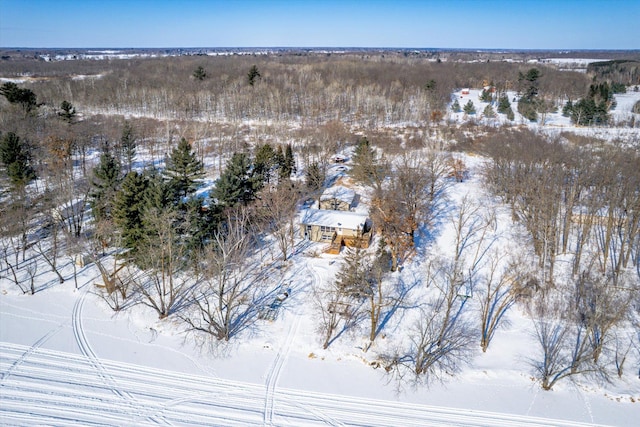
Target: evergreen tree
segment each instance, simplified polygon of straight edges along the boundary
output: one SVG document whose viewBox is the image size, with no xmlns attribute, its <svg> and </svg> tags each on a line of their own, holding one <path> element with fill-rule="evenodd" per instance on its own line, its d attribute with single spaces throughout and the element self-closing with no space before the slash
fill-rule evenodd
<svg viewBox="0 0 640 427">
<path fill-rule="evenodd" d="M 313 162 L 315 163 L 310 164 L 306 171 L 305 176 L 305 181 L 308 192 L 314 193 L 318 191 L 323 188 L 324 183 L 326 176 L 323 170 L 317 162 Z"/>
<path fill-rule="evenodd" d="M 608 110 L 606 102 L 604 101 L 597 103 L 595 99 L 591 97 L 581 99 L 574 104 L 571 113 L 571 119 L 573 123 L 584 126 L 606 124 L 609 119 Z"/>
<path fill-rule="evenodd" d="M 353 166 L 351 170 L 351 174 L 355 180 L 368 185 L 373 183 L 377 175 L 378 163 L 376 152 L 371 146 L 369 140 L 365 137 L 361 137 L 357 143 L 354 151 L 353 160 Z"/>
<path fill-rule="evenodd" d="M 483 89 L 480 95 L 480 100 L 484 102 L 492 102 L 493 100 L 493 96 L 491 90 L 489 90 Z"/>
<path fill-rule="evenodd" d="M 168 179 L 177 197 L 186 197 L 197 189 L 197 180 L 204 177 L 204 167 L 202 162 L 198 160 L 190 144 L 183 137 L 177 147 L 173 149 L 171 155 L 166 158 L 164 174 L 165 178 Z"/>
<path fill-rule="evenodd" d="M 538 80 L 541 76 L 540 71 L 532 67 L 525 75 L 520 71 L 518 81 L 520 85 L 522 95 L 518 103 L 518 112 L 530 121 L 537 121 L 537 112 L 539 104 L 537 99 L 538 91 Z"/>
<path fill-rule="evenodd" d="M 527 100 L 533 100 L 538 94 L 539 89 L 538 80 L 542 76 L 539 70 L 534 68 L 528 70 L 526 74 L 519 72 L 518 82 L 521 87 L 522 97 Z"/>
<path fill-rule="evenodd" d="M 207 74 L 205 70 L 202 66 L 198 66 L 194 72 L 193 73 L 193 77 L 197 80 L 201 81 L 205 79 L 207 76 Z"/>
<path fill-rule="evenodd" d="M 134 158 L 135 158 L 137 147 L 136 138 L 133 127 L 129 121 L 125 121 L 124 123 L 122 132 L 120 140 L 120 145 L 122 154 L 123 162 L 126 167 L 126 171 L 131 173 Z"/>
<path fill-rule="evenodd" d="M 215 207 L 211 207 L 205 208 L 203 199 L 196 197 L 191 197 L 185 202 L 180 204 L 181 218 L 180 230 L 183 236 L 184 242 L 188 254 L 190 254 L 203 249 L 213 236 L 220 222 L 221 214 Z"/>
<path fill-rule="evenodd" d="M 496 114 L 492 106 L 490 104 L 488 105 L 487 105 L 483 111 L 483 113 L 484 117 L 489 118 L 495 118 Z"/>
<path fill-rule="evenodd" d="M 248 156 L 244 153 L 235 153 L 228 162 L 225 169 L 216 183 L 212 193 L 212 197 L 220 207 L 224 208 L 231 207 L 239 203 L 246 204 L 255 198 L 255 194 L 260 188 L 262 183 L 260 178 L 256 178 L 253 174 L 251 168 L 251 162 Z"/>
<path fill-rule="evenodd" d="M 24 187 L 36 178 L 36 174 L 31 165 L 31 155 L 29 146 L 21 140 L 19 136 L 11 131 L 0 138 L 0 161 L 4 166 L 7 174 L 12 184 L 16 187 Z"/>
<path fill-rule="evenodd" d="M 506 114 L 507 110 L 511 108 L 511 105 L 507 95 L 506 94 L 502 94 L 499 99 L 498 101 L 497 112 L 502 114 Z"/>
<path fill-rule="evenodd" d="M 74 120 L 76 116 L 76 111 L 74 106 L 69 102 L 65 100 L 61 102 L 60 109 L 62 111 L 58 112 L 58 114 L 62 119 L 68 123 L 72 123 Z"/>
<path fill-rule="evenodd" d="M 276 168 L 279 163 L 278 152 L 268 143 L 258 146 L 255 152 L 253 171 L 253 174 L 257 180 L 264 182 L 271 182 L 273 172 L 274 174 Z M 282 155 L 281 148 L 280 149 L 280 155 Z"/>
<path fill-rule="evenodd" d="M 287 144 L 285 148 L 284 156 L 282 156 L 279 165 L 279 174 L 280 178 L 285 178 L 287 179 L 291 177 L 291 175 L 296 173 L 295 159 L 293 153 L 291 144 Z"/>
<path fill-rule="evenodd" d="M 455 99 L 451 106 L 451 110 L 454 112 L 458 113 L 458 112 L 462 111 L 461 107 L 458 100 L 456 99 Z"/>
<path fill-rule="evenodd" d="M 424 89 L 428 91 L 435 91 L 437 87 L 437 82 L 433 79 L 431 79 L 424 85 Z"/>
<path fill-rule="evenodd" d="M 247 75 L 249 85 L 253 87 L 257 80 L 261 79 L 261 75 L 256 65 L 253 65 Z"/>
<path fill-rule="evenodd" d="M 0 88 L 0 94 L 4 96 L 10 104 L 19 104 L 27 114 L 37 107 L 37 98 L 34 92 L 29 89 L 21 88 L 12 82 L 5 82 Z"/>
<path fill-rule="evenodd" d="M 112 216 L 113 214 L 114 223 L 122 235 L 123 246 L 131 250 L 135 254 L 145 234 L 143 220 L 146 206 L 144 196 L 148 186 L 146 178 L 142 175 L 136 172 L 129 172 L 124 178 L 120 189 L 117 193 L 114 202 Z"/>
<path fill-rule="evenodd" d="M 520 114 L 527 119 L 533 122 L 537 120 L 538 115 L 537 114 L 537 99 L 531 99 L 522 97 L 519 101 L 517 109 Z"/>
<path fill-rule="evenodd" d="M 465 105 L 463 109 L 464 113 L 467 114 L 475 114 L 476 112 L 476 110 L 473 102 L 471 101 L 473 100 L 469 100 Z"/>
<path fill-rule="evenodd" d="M 512 106 L 509 106 L 505 113 L 508 120 L 512 121 L 515 119 L 515 115 L 511 107 Z"/>
<path fill-rule="evenodd" d="M 89 195 L 89 200 L 95 220 L 97 221 L 111 219 L 114 200 L 116 195 L 121 176 L 121 169 L 117 159 L 108 151 L 101 155 L 99 163 L 93 171 L 93 177 L 91 181 L 91 189 Z"/>
<path fill-rule="evenodd" d="M 342 295 L 354 298 L 363 298 L 369 296 L 372 291 L 372 263 L 370 258 L 365 251 L 359 248 L 347 248 L 338 276 L 337 288 Z"/>
<path fill-rule="evenodd" d="M 142 194 L 144 206 L 147 208 L 153 208 L 160 209 L 170 205 L 175 205 L 175 190 L 170 181 L 166 181 L 156 170 L 145 171 L 144 177 L 146 181 L 146 185 L 144 194 Z"/>
<path fill-rule="evenodd" d="M 562 112 L 562 116 L 567 117 L 571 117 L 573 109 L 573 104 L 571 100 L 568 100 L 564 106 Z"/>
</svg>

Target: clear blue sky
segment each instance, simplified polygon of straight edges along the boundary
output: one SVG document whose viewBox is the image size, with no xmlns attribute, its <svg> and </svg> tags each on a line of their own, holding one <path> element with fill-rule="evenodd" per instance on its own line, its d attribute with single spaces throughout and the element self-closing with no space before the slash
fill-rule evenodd
<svg viewBox="0 0 640 427">
<path fill-rule="evenodd" d="M 525 49 L 640 49 L 640 0 L 380 0 L 236 0 L 0 0 L 0 47 L 331 47 L 502 48 Z"/>
</svg>

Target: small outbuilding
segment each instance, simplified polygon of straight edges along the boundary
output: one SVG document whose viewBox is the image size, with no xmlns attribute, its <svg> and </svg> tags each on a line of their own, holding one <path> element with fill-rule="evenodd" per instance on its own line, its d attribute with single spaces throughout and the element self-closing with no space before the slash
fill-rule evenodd
<svg viewBox="0 0 640 427">
<path fill-rule="evenodd" d="M 349 211 L 352 207 L 356 197 L 356 193 L 353 189 L 343 186 L 337 186 L 327 188 L 320 197 L 319 204 L 319 209 L 332 210 Z"/>
</svg>

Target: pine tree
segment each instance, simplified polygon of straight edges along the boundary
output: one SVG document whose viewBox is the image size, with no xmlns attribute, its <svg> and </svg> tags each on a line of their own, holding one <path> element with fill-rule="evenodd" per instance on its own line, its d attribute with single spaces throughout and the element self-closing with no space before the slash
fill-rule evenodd
<svg viewBox="0 0 640 427">
<path fill-rule="evenodd" d="M 76 115 L 76 111 L 74 106 L 69 102 L 65 100 L 61 102 L 60 109 L 62 111 L 58 112 L 58 114 L 62 119 L 68 123 L 72 123 L 74 120 Z"/>
<path fill-rule="evenodd" d="M 249 85 L 253 87 L 257 80 L 261 79 L 261 75 L 256 65 L 253 65 L 247 75 Z"/>
<path fill-rule="evenodd" d="M 483 113 L 484 117 L 489 118 L 495 118 L 496 114 L 492 106 L 490 104 L 488 105 L 487 105 L 483 111 Z"/>
<path fill-rule="evenodd" d="M 271 182 L 273 173 L 279 162 L 278 152 L 268 143 L 266 143 L 257 147 L 255 153 L 253 171 L 254 176 L 259 180 L 266 183 Z M 282 154 L 280 146 L 280 155 Z"/>
<path fill-rule="evenodd" d="M 146 186 L 144 194 L 142 195 L 144 204 L 146 208 L 151 208 L 162 209 L 163 207 L 175 204 L 175 194 L 174 189 L 169 181 L 164 180 L 162 176 L 155 170 L 145 171 L 144 176 L 146 180 Z"/>
<path fill-rule="evenodd" d="M 195 181 L 204 177 L 204 167 L 202 162 L 198 160 L 190 144 L 183 137 L 177 147 L 173 149 L 170 156 L 166 158 L 166 166 L 164 172 L 165 179 L 168 179 L 177 197 L 186 197 L 194 192 L 199 184 Z"/>
<path fill-rule="evenodd" d="M 483 89 L 480 95 L 480 100 L 484 102 L 492 102 L 493 100 L 493 96 L 491 90 L 489 90 Z"/>
<path fill-rule="evenodd" d="M 337 288 L 343 295 L 354 298 L 363 298 L 369 296 L 372 291 L 371 259 L 367 255 L 365 251 L 359 248 L 347 248 L 343 263 L 338 274 L 337 284 Z"/>
<path fill-rule="evenodd" d="M 515 119 L 515 115 L 510 105 L 509 107 L 506 111 L 506 113 L 505 113 L 508 120 L 512 121 Z"/>
<path fill-rule="evenodd" d="M 133 128 L 129 121 L 125 121 L 124 124 L 120 140 L 120 145 L 124 164 L 127 172 L 131 172 L 134 158 L 135 158 L 137 146 L 135 133 Z"/>
<path fill-rule="evenodd" d="M 528 70 L 526 74 L 519 73 L 518 81 L 522 89 L 522 96 L 525 100 L 530 101 L 534 99 L 538 94 L 538 79 L 543 76 L 537 68 L 533 68 Z"/>
<path fill-rule="evenodd" d="M 4 96 L 10 104 L 19 104 L 23 109 L 26 115 L 27 114 L 37 107 L 37 98 L 34 92 L 29 89 L 21 88 L 12 82 L 5 82 L 0 88 L 0 94 Z"/>
<path fill-rule="evenodd" d="M 564 106 L 562 112 L 562 116 L 567 117 L 571 117 L 573 108 L 573 104 L 571 100 L 568 100 Z"/>
<path fill-rule="evenodd" d="M 475 114 L 476 112 L 476 110 L 472 100 L 469 100 L 465 105 L 463 109 L 464 113 L 467 114 Z"/>
<path fill-rule="evenodd" d="M 308 192 L 314 193 L 318 191 L 323 187 L 326 175 L 317 162 L 314 162 L 308 166 L 305 175 L 305 181 Z"/>
<path fill-rule="evenodd" d="M 197 80 L 201 81 L 205 79 L 207 76 L 207 74 L 205 70 L 202 66 L 198 66 L 194 72 L 193 73 L 193 77 Z"/>
<path fill-rule="evenodd" d="M 122 236 L 123 246 L 132 250 L 134 254 L 137 250 L 145 234 L 143 219 L 146 206 L 144 196 L 148 186 L 146 178 L 142 175 L 136 172 L 129 172 L 125 177 L 120 188 L 115 197 L 112 215 L 116 226 L 119 230 Z"/>
<path fill-rule="evenodd" d="M 89 199 L 93 214 L 96 221 L 111 219 L 114 200 L 121 177 L 121 169 L 119 164 L 114 156 L 109 151 L 101 155 L 99 163 L 93 171 L 93 178 L 91 181 L 91 190 L 89 194 Z"/>
<path fill-rule="evenodd" d="M 287 144 L 285 150 L 284 156 L 281 158 L 281 162 L 279 164 L 279 174 L 280 178 L 285 178 L 287 179 L 291 177 L 291 175 L 296 173 L 295 159 L 293 153 L 291 144 Z"/>
<path fill-rule="evenodd" d="M 537 119 L 538 102 L 537 98 L 538 92 L 538 80 L 541 76 L 540 71 L 532 67 L 525 75 L 520 71 L 518 81 L 521 87 L 522 95 L 518 103 L 518 112 L 530 121 L 536 121 Z"/>
<path fill-rule="evenodd" d="M 461 111 L 461 107 L 457 99 L 452 103 L 451 108 L 451 110 L 456 113 L 460 112 Z"/>
<path fill-rule="evenodd" d="M 31 153 L 28 145 L 22 141 L 19 136 L 11 131 L 3 136 L 0 142 L 0 161 L 5 167 L 6 172 L 12 184 L 16 187 L 24 187 L 36 178 L 36 174 L 31 165 Z"/>
<path fill-rule="evenodd" d="M 230 207 L 240 203 L 245 204 L 254 199 L 256 193 L 261 187 L 262 181 L 254 176 L 251 170 L 251 163 L 249 157 L 244 153 L 235 153 L 228 162 L 223 172 L 218 180 L 212 192 L 212 196 L 218 205 L 224 208 Z"/>
<path fill-rule="evenodd" d="M 376 152 L 371 146 L 369 140 L 365 137 L 361 137 L 357 143 L 354 151 L 353 160 L 353 166 L 351 170 L 351 174 L 355 180 L 368 185 L 373 183 L 376 177 L 378 170 L 378 161 Z"/>
<path fill-rule="evenodd" d="M 497 112 L 502 114 L 506 114 L 507 112 L 511 107 L 511 105 L 507 95 L 506 94 L 502 94 L 499 99 L 497 108 Z"/>
</svg>

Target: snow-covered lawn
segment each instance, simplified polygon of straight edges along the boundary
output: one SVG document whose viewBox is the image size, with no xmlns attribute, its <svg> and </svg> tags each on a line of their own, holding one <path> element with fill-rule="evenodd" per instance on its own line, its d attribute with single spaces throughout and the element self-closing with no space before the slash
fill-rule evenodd
<svg viewBox="0 0 640 427">
<path fill-rule="evenodd" d="M 79 272 L 79 289 L 75 290 L 70 267 L 63 269 L 69 279 L 63 285 L 42 266 L 38 280 L 50 286 L 32 296 L 22 295 L 4 276 L 0 281 L 0 425 L 238 425 L 426 426 L 430 425 L 527 426 L 637 425 L 640 412 L 640 381 L 636 374 L 638 359 L 630 360 L 627 376 L 610 384 L 558 382 L 553 391 L 542 391 L 527 360 L 539 352 L 531 336 L 532 325 L 516 305 L 508 314 L 510 323 L 499 330 L 486 354 L 478 347 L 470 366 L 445 381 L 415 388 L 405 383 L 401 389 L 382 369 L 375 369 L 369 364 L 376 352 L 390 346 L 401 333 L 401 319 L 394 319 L 366 354 L 359 347 L 366 339 L 357 334 L 336 340 L 327 350 L 321 350 L 312 290 L 333 279 L 339 267 L 341 255 L 308 256 L 312 252 L 321 252 L 321 243 L 299 248 L 277 281 L 292 287 L 275 321 L 261 321 L 256 327 L 224 346 L 211 347 L 209 343 L 183 331 L 184 325 L 175 318 L 158 320 L 156 314 L 139 305 L 114 314 L 96 294 L 97 271 L 92 263 Z M 489 205 L 478 176 L 479 158 L 468 157 L 464 159 L 471 168 L 470 179 L 449 188 L 452 208 L 466 196 L 488 209 Z M 445 253 L 452 238 L 450 224 L 443 218 L 428 250 Z M 418 257 L 400 273 L 408 278 L 424 274 Z M 504 233 L 518 232 L 505 227 Z"/>
</svg>

